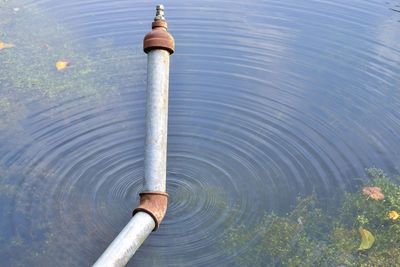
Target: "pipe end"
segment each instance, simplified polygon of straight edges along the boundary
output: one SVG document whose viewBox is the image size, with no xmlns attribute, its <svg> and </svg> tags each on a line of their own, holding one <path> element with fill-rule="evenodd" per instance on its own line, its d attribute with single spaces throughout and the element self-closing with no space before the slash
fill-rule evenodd
<svg viewBox="0 0 400 267">
<path fill-rule="evenodd" d="M 161 20 L 165 20 L 165 16 L 164 11 L 165 10 L 164 5 L 160 4 L 156 6 L 156 15 L 154 19 L 154 21 Z"/>
<path fill-rule="evenodd" d="M 167 50 L 170 54 L 174 53 L 175 47 L 174 39 L 171 34 L 167 31 L 168 25 L 165 19 L 164 9 L 164 5 L 157 5 L 156 16 L 152 24 L 152 31 L 147 34 L 146 35 L 143 42 L 143 48 L 145 53 L 147 53 L 154 49 L 160 49 Z"/>
</svg>

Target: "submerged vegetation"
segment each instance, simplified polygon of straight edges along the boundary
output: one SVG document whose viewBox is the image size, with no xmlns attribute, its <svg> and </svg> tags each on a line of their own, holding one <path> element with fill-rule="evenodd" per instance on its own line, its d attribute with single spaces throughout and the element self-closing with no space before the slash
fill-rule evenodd
<svg viewBox="0 0 400 267">
<path fill-rule="evenodd" d="M 0 128 L 6 128 L 11 122 L 24 119 L 34 103 L 41 105 L 51 104 L 68 99 L 76 99 L 81 97 L 94 96 L 98 99 L 103 96 L 112 94 L 117 95 L 122 86 L 128 86 L 132 87 L 143 82 L 145 74 L 143 66 L 144 62 L 138 60 L 143 57 L 140 47 L 116 47 L 111 40 L 104 40 L 94 39 L 90 42 L 81 43 L 82 36 L 77 36 L 69 29 L 48 14 L 43 13 L 40 9 L 33 4 L 25 5 L 22 0 L 0 1 L 0 60 L 1 64 L 0 79 Z"/>
<path fill-rule="evenodd" d="M 337 199 L 338 205 L 329 209 L 314 195 L 297 199 L 298 203 L 291 212 L 284 216 L 273 214 L 266 214 L 262 220 L 254 227 L 243 225 L 233 228 L 229 232 L 229 238 L 225 241 L 224 246 L 228 252 L 240 251 L 251 242 L 253 244 L 249 250 L 236 258 L 237 263 L 242 266 L 350 266 L 400 266 L 400 186 L 396 183 L 398 178 L 389 179 L 380 169 L 372 168 L 367 171 L 371 181 L 356 192 L 343 194 Z"/>
<path fill-rule="evenodd" d="M 77 106 L 88 105 L 89 108 L 99 110 L 106 107 L 106 102 L 119 97 L 124 88 L 137 91 L 143 87 L 145 76 L 145 57 L 139 44 L 131 47 L 114 44 L 112 39 L 89 38 L 82 42 L 84 37 L 77 35 L 64 24 L 41 9 L 33 1 L 15 0 L 0 0 L 0 129 L 2 146 L 9 146 L 11 150 L 20 149 L 22 143 L 34 144 L 26 123 L 32 123 L 31 117 L 39 113 L 46 119 L 54 117 L 66 124 L 71 113 L 71 108 L 62 107 L 64 102 L 77 101 Z M 73 245 L 69 239 L 63 239 L 75 225 L 80 229 L 75 232 L 82 233 L 81 237 L 75 238 L 74 243 L 86 247 L 89 242 L 95 242 L 99 238 L 93 235 L 92 230 L 76 224 L 90 208 L 84 203 L 65 219 L 69 229 L 57 224 L 56 213 L 50 218 L 46 217 L 45 210 L 51 207 L 52 201 L 47 191 L 39 192 L 36 185 L 29 186 L 27 191 L 22 191 L 22 184 L 27 185 L 34 171 L 25 166 L 0 164 L 1 181 L 0 186 L 0 210 L 4 218 L 0 223 L 0 254 L 3 266 L 43 266 L 51 264 L 59 266 L 67 266 L 76 265 L 76 259 L 69 259 L 72 263 L 59 260 L 58 256 Z M 36 166 L 35 174 L 40 180 L 51 179 L 53 173 L 48 166 Z M 41 203 L 40 213 L 37 209 L 32 214 L 28 203 L 32 202 Z M 68 233 L 60 234 L 60 228 Z M 15 148 L 14 143 L 20 145 Z M 113 204 L 108 202 L 108 207 Z"/>
</svg>

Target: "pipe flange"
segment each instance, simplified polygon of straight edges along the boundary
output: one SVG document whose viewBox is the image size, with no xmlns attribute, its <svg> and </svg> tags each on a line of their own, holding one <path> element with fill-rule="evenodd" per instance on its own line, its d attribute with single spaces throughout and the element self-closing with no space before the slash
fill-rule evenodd
<svg viewBox="0 0 400 267">
<path fill-rule="evenodd" d="M 164 192 L 143 192 L 139 194 L 140 196 L 140 204 L 137 208 L 133 210 L 132 217 L 138 212 L 144 212 L 150 215 L 153 219 L 155 223 L 155 227 L 154 227 L 153 231 L 156 231 L 161 223 L 166 213 L 168 201 L 168 194 Z"/>
</svg>

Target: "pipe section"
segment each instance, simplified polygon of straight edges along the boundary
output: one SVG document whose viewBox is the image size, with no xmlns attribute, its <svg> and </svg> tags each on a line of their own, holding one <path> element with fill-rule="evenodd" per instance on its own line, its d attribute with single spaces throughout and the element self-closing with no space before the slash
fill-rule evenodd
<svg viewBox="0 0 400 267">
<path fill-rule="evenodd" d="M 144 52 L 148 54 L 147 75 L 146 131 L 145 159 L 144 168 L 144 190 L 140 195 L 140 204 L 138 208 L 134 209 L 133 216 L 131 220 L 109 246 L 93 266 L 98 267 L 125 266 L 129 260 L 151 232 L 157 230 L 166 213 L 168 195 L 166 192 L 166 166 L 167 144 L 168 104 L 169 68 L 169 62 L 170 56 L 174 51 L 174 40 L 167 30 L 167 23 L 164 16 L 164 7 L 158 4 L 156 16 L 152 25 L 152 31 L 145 36 L 143 43 Z"/>
<path fill-rule="evenodd" d="M 138 212 L 128 223 L 92 267 L 102 267 L 121 266 L 125 266 L 136 251 L 141 245 L 148 236 L 153 230 L 155 226 L 154 220 L 149 214 L 142 212 Z"/>
<path fill-rule="evenodd" d="M 166 192 L 166 162 L 167 140 L 167 126 L 168 104 L 169 61 L 169 52 L 165 50 L 157 49 L 148 52 L 147 96 L 146 117 L 146 137 L 145 152 L 144 173 L 145 177 L 144 182 L 144 192 Z"/>
</svg>

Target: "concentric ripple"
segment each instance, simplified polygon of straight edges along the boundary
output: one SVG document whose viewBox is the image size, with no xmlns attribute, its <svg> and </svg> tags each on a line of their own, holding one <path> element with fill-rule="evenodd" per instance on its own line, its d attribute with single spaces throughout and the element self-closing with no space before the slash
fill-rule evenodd
<svg viewBox="0 0 400 267">
<path fill-rule="evenodd" d="M 166 13 L 171 33 L 175 36 L 176 50 L 171 62 L 167 187 L 170 198 L 168 212 L 161 228 L 150 236 L 131 261 L 128 266 L 234 266 L 235 258 L 248 252 L 247 245 L 239 251 L 224 250 L 223 244 L 229 228 L 242 224 L 252 228 L 266 212 L 287 212 L 299 194 L 315 193 L 329 198 L 338 190 L 352 190 L 366 167 L 377 166 L 389 172 L 399 172 L 400 152 L 400 14 L 392 10 L 398 2 L 327 0 L 303 1 L 174 1 L 166 2 Z M 0 212 L 0 266 L 90 266 L 129 220 L 132 209 L 137 205 L 143 177 L 146 59 L 140 50 L 143 36 L 149 30 L 155 4 L 144 1 L 108 1 L 100 0 L 76 1 L 15 1 L 11 2 L 17 15 L 30 10 L 61 25 L 69 45 L 80 46 L 81 52 L 105 68 L 107 90 L 94 80 L 94 90 L 83 94 L 78 84 L 76 91 L 45 98 L 40 93 L 16 91 L 0 78 L 1 96 L 12 101 L 3 112 L 7 119 L 1 120 L 0 159 Z M 78 55 L 70 69 L 80 64 Z M 63 40 L 62 31 L 56 40 Z"/>
</svg>

